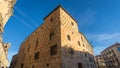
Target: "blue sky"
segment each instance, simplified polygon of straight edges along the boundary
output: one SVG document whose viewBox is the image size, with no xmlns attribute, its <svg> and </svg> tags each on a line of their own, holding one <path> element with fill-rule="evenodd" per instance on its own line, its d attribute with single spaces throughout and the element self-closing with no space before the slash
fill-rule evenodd
<svg viewBox="0 0 120 68">
<path fill-rule="evenodd" d="M 78 26 L 80 31 L 86 36 L 93 46 L 94 47 L 95 55 L 98 55 L 102 50 L 111 45 L 117 42 L 120 42 L 120 21 L 120 0 L 17 0 L 17 2 L 14 8 L 14 14 L 9 20 L 5 27 L 3 37 L 3 41 L 9 43 L 10 41 L 11 45 L 11 46 L 9 50 L 9 54 L 8 57 L 10 61 L 12 57 L 12 56 L 18 52 L 20 45 L 27 37 L 32 32 L 45 21 L 42 19 L 47 15 L 55 8 L 60 4 L 64 7 L 64 9 L 68 11 L 78 22 Z"/>
</svg>

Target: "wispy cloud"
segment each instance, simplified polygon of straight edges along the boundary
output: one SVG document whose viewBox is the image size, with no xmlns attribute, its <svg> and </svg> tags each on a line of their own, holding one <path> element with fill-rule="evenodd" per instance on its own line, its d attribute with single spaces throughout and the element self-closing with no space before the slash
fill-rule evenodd
<svg viewBox="0 0 120 68">
<path fill-rule="evenodd" d="M 36 28 L 38 25 L 33 19 L 32 19 L 24 12 L 19 8 L 17 7 L 15 7 L 15 10 L 28 20 L 32 22 L 33 24 L 33 26 L 34 24 Z"/>
<path fill-rule="evenodd" d="M 94 49 L 95 55 L 99 55 L 101 51 L 105 49 L 107 47 L 99 45 L 96 47 L 94 47 Z"/>
<path fill-rule="evenodd" d="M 27 27 L 31 29 L 35 29 L 33 27 L 26 22 L 21 18 L 17 17 L 19 16 L 14 15 L 13 17 L 15 17 L 17 19 L 23 24 Z"/>
<path fill-rule="evenodd" d="M 87 9 L 87 10 L 80 14 L 78 18 L 79 18 L 80 27 L 85 26 L 83 25 L 88 25 L 92 24 L 95 20 L 96 16 L 96 12 L 90 9 Z"/>
<path fill-rule="evenodd" d="M 120 33 L 111 33 L 113 34 L 109 33 L 104 34 L 106 33 L 102 34 L 86 34 L 86 35 L 90 42 L 91 40 L 92 42 L 92 44 L 94 48 L 95 55 L 101 54 L 100 53 L 101 51 L 115 43 L 116 41 L 119 42 L 120 41 L 119 36 L 120 38 Z"/>
<path fill-rule="evenodd" d="M 120 33 L 114 33 L 112 34 L 87 34 L 87 37 L 92 40 L 95 41 L 99 42 L 102 41 L 111 40 L 112 39 L 120 36 Z"/>
<path fill-rule="evenodd" d="M 112 34 L 102 34 L 98 36 L 98 41 L 100 41 L 109 40 L 114 38 L 120 36 L 120 34 L 119 33 L 116 33 Z"/>
</svg>

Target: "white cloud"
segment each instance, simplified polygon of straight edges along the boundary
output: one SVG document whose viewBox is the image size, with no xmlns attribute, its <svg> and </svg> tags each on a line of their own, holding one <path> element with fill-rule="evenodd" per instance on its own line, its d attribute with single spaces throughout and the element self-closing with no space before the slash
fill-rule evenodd
<svg viewBox="0 0 120 68">
<path fill-rule="evenodd" d="M 93 23 L 95 20 L 96 16 L 96 12 L 90 9 L 87 9 L 87 10 L 80 14 L 78 18 L 79 18 L 79 21 L 80 25 L 79 26 L 81 27 L 85 25 L 89 25 Z"/>
<path fill-rule="evenodd" d="M 96 47 L 94 47 L 94 51 L 95 55 L 99 55 L 101 51 L 105 49 L 107 47 L 103 46 L 100 46 L 100 45 Z"/>
<path fill-rule="evenodd" d="M 15 7 L 16 11 L 19 13 L 28 20 L 32 22 L 37 28 L 38 24 L 25 13 L 19 8 L 17 7 Z"/>
<path fill-rule="evenodd" d="M 120 34 L 119 33 L 116 33 L 112 34 L 102 34 L 98 36 L 98 41 L 100 41 L 109 40 L 114 38 L 120 36 Z"/>
<path fill-rule="evenodd" d="M 94 48 L 95 55 L 101 54 L 99 53 L 102 51 L 113 44 L 117 42 L 115 41 L 120 42 L 120 38 L 118 37 L 120 37 L 120 33 L 114 33 L 112 34 L 86 34 L 86 35 L 90 42 L 91 40 L 92 42 L 92 44 Z"/>
<path fill-rule="evenodd" d="M 17 19 L 27 27 L 31 29 L 35 29 L 33 27 L 26 22 L 21 18 L 17 17 L 19 16 L 14 15 L 15 18 Z"/>
<path fill-rule="evenodd" d="M 110 40 L 116 38 L 120 36 L 120 33 L 116 33 L 112 34 L 87 34 L 87 36 L 90 40 L 99 42 L 102 41 Z"/>
</svg>

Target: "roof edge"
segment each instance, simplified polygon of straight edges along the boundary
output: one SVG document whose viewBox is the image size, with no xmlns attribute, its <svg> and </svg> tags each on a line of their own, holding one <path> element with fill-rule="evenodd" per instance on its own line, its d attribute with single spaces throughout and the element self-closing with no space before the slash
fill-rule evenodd
<svg viewBox="0 0 120 68">
<path fill-rule="evenodd" d="M 76 23 L 78 23 L 75 19 L 75 18 L 70 15 L 70 13 L 65 10 L 62 5 L 58 5 L 56 8 L 51 11 L 48 15 L 44 17 L 44 20 L 57 9 L 60 7 L 61 8 L 73 19 Z"/>
</svg>

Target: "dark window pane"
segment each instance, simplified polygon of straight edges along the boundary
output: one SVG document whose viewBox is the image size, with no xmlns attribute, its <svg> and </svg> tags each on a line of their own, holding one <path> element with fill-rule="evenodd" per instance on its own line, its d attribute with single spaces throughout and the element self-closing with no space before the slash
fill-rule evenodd
<svg viewBox="0 0 120 68">
<path fill-rule="evenodd" d="M 80 42 L 78 41 L 79 46 L 80 44 Z"/>
<path fill-rule="evenodd" d="M 50 21 L 51 23 L 53 20 L 53 18 L 51 18 Z"/>
<path fill-rule="evenodd" d="M 28 52 L 30 48 L 30 45 L 28 45 Z"/>
<path fill-rule="evenodd" d="M 57 54 L 57 45 L 54 45 L 50 47 L 50 55 L 54 55 Z"/>
<path fill-rule="evenodd" d="M 81 63 L 78 63 L 78 68 L 83 68 Z"/>
<path fill-rule="evenodd" d="M 117 50 L 120 51 L 120 47 L 117 47 Z"/>
<path fill-rule="evenodd" d="M 21 68 L 25 67 L 24 66 L 24 64 L 21 64 Z"/>
<path fill-rule="evenodd" d="M 73 25 L 74 25 L 72 21 L 71 23 Z"/>
<path fill-rule="evenodd" d="M 35 48 L 37 48 L 39 42 L 38 38 L 36 42 Z"/>
<path fill-rule="evenodd" d="M 39 59 L 39 52 L 36 52 L 34 56 L 34 59 L 37 59 L 35 60 Z"/>
<path fill-rule="evenodd" d="M 50 34 L 50 40 L 51 40 L 54 34 L 53 32 L 51 33 Z"/>
<path fill-rule="evenodd" d="M 70 40 L 71 40 L 70 35 L 67 35 L 67 39 Z"/>
<path fill-rule="evenodd" d="M 73 48 L 69 48 L 68 51 L 70 54 L 74 54 L 74 52 Z"/>
</svg>

